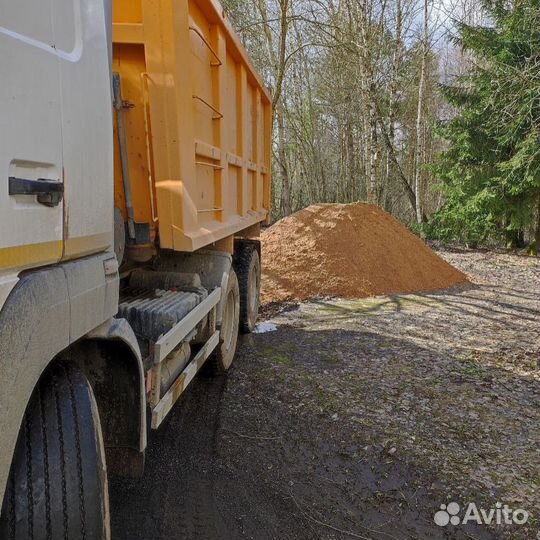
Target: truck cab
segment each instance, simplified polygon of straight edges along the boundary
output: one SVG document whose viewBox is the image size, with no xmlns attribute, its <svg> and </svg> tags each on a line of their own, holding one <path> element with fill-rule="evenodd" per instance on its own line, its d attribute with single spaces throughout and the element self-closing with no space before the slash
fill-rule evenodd
<svg viewBox="0 0 540 540">
<path fill-rule="evenodd" d="M 109 538 L 107 473 L 136 476 L 142 473 L 148 428 L 157 429 L 199 370 L 221 375 L 231 368 L 239 331 L 252 331 L 257 317 L 260 280 L 260 227 L 270 216 L 271 99 L 216 0 L 84 0 L 0 0 L 0 276 L 0 465 L 0 538 Z"/>
</svg>

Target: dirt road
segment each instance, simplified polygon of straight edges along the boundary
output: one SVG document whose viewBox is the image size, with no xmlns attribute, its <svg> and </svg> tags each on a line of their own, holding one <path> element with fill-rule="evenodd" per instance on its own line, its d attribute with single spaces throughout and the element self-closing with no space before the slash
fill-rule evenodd
<svg viewBox="0 0 540 540">
<path fill-rule="evenodd" d="M 113 540 L 188 539 L 206 540 L 243 539 L 440 539 L 536 538 L 540 505 L 540 461 L 539 318 L 540 267 L 537 260 L 487 253 L 448 253 L 443 255 L 472 276 L 476 284 L 447 292 L 373 299 L 356 302 L 326 300 L 305 304 L 273 318 L 278 331 L 244 337 L 235 366 L 228 378 L 212 379 L 198 378 L 161 429 L 150 438 L 145 476 L 139 481 L 118 480 L 112 481 Z M 436 525 L 432 518 L 442 503 L 457 502 L 462 507 L 471 500 L 486 510 L 501 502 L 532 513 L 525 526 Z"/>
</svg>

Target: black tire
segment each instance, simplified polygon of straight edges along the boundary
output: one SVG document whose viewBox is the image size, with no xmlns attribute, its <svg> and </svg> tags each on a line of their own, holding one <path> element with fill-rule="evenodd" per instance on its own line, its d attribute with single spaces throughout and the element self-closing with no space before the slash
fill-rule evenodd
<svg viewBox="0 0 540 540">
<path fill-rule="evenodd" d="M 54 366 L 42 379 L 35 391 L 25 414 L 13 460 L 0 518 L 0 539 L 5 540 L 51 539 L 88 540 L 110 540 L 108 495 L 105 458 L 99 416 L 93 392 L 85 376 L 70 365 L 60 364 Z"/>
<path fill-rule="evenodd" d="M 220 334 L 220 340 L 216 348 L 207 361 L 207 373 L 211 375 L 220 375 L 228 371 L 232 364 L 235 355 L 238 337 L 240 309 L 240 296 L 238 280 L 235 272 L 231 267 L 228 280 Z"/>
<path fill-rule="evenodd" d="M 234 267 L 238 277 L 240 293 L 240 331 L 243 333 L 250 333 L 255 329 L 260 305 L 261 267 L 259 253 L 254 245 L 247 244 L 239 247 L 234 260 Z"/>
</svg>

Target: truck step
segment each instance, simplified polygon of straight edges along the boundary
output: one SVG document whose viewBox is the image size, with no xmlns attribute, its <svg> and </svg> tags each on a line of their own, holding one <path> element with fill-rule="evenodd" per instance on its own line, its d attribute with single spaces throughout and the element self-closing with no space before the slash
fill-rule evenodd
<svg viewBox="0 0 540 540">
<path fill-rule="evenodd" d="M 151 425 L 152 429 L 157 429 L 170 411 L 174 404 L 202 367 L 219 342 L 219 331 L 216 331 L 202 347 L 191 361 L 185 368 L 168 390 L 161 398 L 157 405 L 153 408 Z"/>
</svg>

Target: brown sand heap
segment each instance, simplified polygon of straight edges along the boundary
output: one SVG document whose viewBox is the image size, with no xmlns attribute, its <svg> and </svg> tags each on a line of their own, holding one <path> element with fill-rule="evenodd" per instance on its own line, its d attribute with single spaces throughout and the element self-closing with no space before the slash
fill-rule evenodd
<svg viewBox="0 0 540 540">
<path fill-rule="evenodd" d="M 316 204 L 279 221 L 262 233 L 263 265 L 263 279 L 262 302 L 305 299 L 319 296 L 332 296 L 350 298 L 442 289 L 467 281 L 466 276 L 442 259 L 423 242 L 389 214 L 375 206 L 359 203 L 355 204 Z"/>
</svg>

